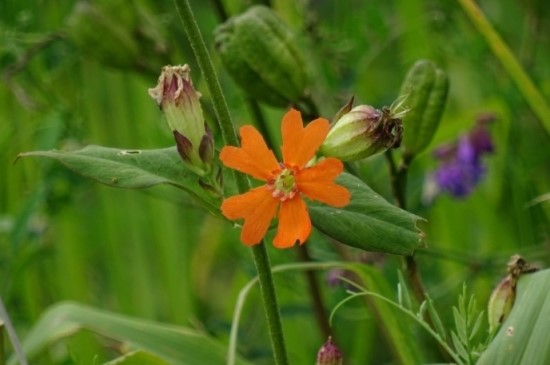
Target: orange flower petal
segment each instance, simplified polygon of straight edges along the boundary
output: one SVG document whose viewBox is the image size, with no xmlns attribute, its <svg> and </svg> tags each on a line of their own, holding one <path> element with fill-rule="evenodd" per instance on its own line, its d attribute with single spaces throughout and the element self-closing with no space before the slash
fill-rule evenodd
<svg viewBox="0 0 550 365">
<path fill-rule="evenodd" d="M 261 134 L 253 126 L 244 126 L 240 128 L 241 143 L 241 147 L 227 146 L 222 149 L 220 155 L 220 159 L 224 165 L 250 175 L 257 179 L 266 181 L 272 177 L 274 171 L 279 169 L 279 165 L 272 151 L 267 146 Z"/>
<path fill-rule="evenodd" d="M 241 234 L 241 239 L 244 244 L 249 245 L 253 245 L 259 243 L 266 233 L 271 221 L 275 215 L 280 201 L 272 197 L 271 192 L 265 185 L 251 190 L 243 194 L 231 197 L 224 200 L 221 206 L 221 212 L 227 218 L 233 220 L 241 218 L 245 219 Z"/>
<path fill-rule="evenodd" d="M 342 162 L 334 158 L 326 158 L 314 166 L 300 171 L 296 176 L 296 182 L 299 191 L 307 196 L 311 199 L 320 201 L 331 206 L 340 207 L 346 206 L 350 200 L 350 192 L 344 187 L 333 182 L 333 181 L 343 170 L 343 166 Z"/>
<path fill-rule="evenodd" d="M 319 118 L 311 122 L 304 129 L 300 112 L 294 109 L 287 112 L 283 118 L 282 127 L 282 137 L 283 141 L 282 150 L 283 158 L 285 163 L 302 169 L 308 161 L 315 155 L 315 153 L 325 139 L 330 129 L 329 122 L 323 118 Z"/>
<path fill-rule="evenodd" d="M 298 196 L 295 196 L 294 198 L 282 203 L 278 216 L 279 220 L 277 232 L 275 237 L 273 243 L 276 248 L 286 248 L 294 246 L 296 242 L 303 244 L 309 236 L 311 231 L 311 223 L 305 202 Z"/>
<path fill-rule="evenodd" d="M 296 177 L 297 183 L 304 182 L 314 182 L 320 180 L 327 180 L 332 181 L 339 175 L 343 172 L 344 167 L 342 162 L 338 159 L 329 157 L 330 158 L 325 158 L 319 161 L 319 163 L 313 166 L 299 171 Z"/>
</svg>

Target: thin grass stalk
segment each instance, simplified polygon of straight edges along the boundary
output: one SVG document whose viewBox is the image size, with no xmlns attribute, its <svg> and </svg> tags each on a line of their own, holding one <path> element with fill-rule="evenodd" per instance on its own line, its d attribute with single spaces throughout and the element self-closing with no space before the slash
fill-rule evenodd
<svg viewBox="0 0 550 365">
<path fill-rule="evenodd" d="M 506 44 L 487 19 L 481 10 L 473 0 L 458 0 L 463 9 L 466 14 L 474 24 L 480 33 L 485 39 L 492 51 L 502 64 L 506 71 L 515 83 L 535 114 L 539 119 L 546 131 L 550 134 L 550 108 L 547 102 L 527 74 L 517 59 Z"/>
<path fill-rule="evenodd" d="M 0 296 L 0 321 L 3 321 L 5 327 L 11 342 L 16 356 L 20 365 L 28 365 L 25 355 L 18 337 L 16 332 L 9 317 L 3 301 Z"/>
</svg>

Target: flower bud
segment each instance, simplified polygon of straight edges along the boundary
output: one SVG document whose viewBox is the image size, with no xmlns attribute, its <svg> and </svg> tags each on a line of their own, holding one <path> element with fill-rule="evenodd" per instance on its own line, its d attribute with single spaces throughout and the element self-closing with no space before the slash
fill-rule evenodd
<svg viewBox="0 0 550 365">
<path fill-rule="evenodd" d="M 491 332 L 500 325 L 506 318 L 510 312 L 515 300 L 516 293 L 515 280 L 509 275 L 503 279 L 493 291 L 490 297 L 488 307 L 488 318 L 490 330 Z"/>
<path fill-rule="evenodd" d="M 332 156 L 344 161 L 353 161 L 365 158 L 385 151 L 391 148 L 395 148 L 400 145 L 402 133 L 401 113 L 397 116 L 395 109 L 385 107 L 381 110 L 375 109 L 374 107 L 366 105 L 360 105 L 343 114 L 335 123 L 329 132 L 325 140 L 320 149 L 321 153 L 327 156 Z"/>
<path fill-rule="evenodd" d="M 488 319 L 491 332 L 500 325 L 508 316 L 515 301 L 517 282 L 521 275 L 532 273 L 538 270 L 538 269 L 530 265 L 519 255 L 513 255 L 507 265 L 508 269 L 508 274 L 493 291 L 490 297 L 488 307 Z"/>
<path fill-rule="evenodd" d="M 250 97 L 274 106 L 284 107 L 301 99 L 304 95 L 307 81 L 305 63 L 300 49 L 295 43 L 295 37 L 290 29 L 270 8 L 263 6 L 252 6 L 245 13 L 231 18 L 215 30 L 215 47 L 227 71 L 234 80 Z"/>
<path fill-rule="evenodd" d="M 188 65 L 181 66 L 167 66 L 163 68 L 156 87 L 149 89 L 149 95 L 155 100 L 165 116 L 174 136 L 179 154 L 189 168 L 201 177 L 211 173 L 214 147 L 212 136 L 205 123 L 199 99 L 201 94 L 194 89 L 190 75 L 190 69 Z"/>
<path fill-rule="evenodd" d="M 343 358 L 341 353 L 338 347 L 333 342 L 330 336 L 327 341 L 321 348 L 318 353 L 316 365 L 343 365 Z"/>
</svg>

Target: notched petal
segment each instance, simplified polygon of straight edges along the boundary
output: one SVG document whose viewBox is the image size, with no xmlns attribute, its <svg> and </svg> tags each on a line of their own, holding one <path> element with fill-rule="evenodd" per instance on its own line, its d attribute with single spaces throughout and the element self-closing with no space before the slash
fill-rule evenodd
<svg viewBox="0 0 550 365">
<path fill-rule="evenodd" d="M 277 232 L 274 238 L 273 243 L 276 248 L 288 248 L 293 246 L 297 243 L 303 244 L 308 238 L 311 232 L 311 223 L 305 202 L 298 196 L 283 203 L 282 204 L 278 215 L 279 220 Z"/>
<path fill-rule="evenodd" d="M 221 206 L 221 212 L 228 219 L 232 220 L 244 218 L 244 222 L 241 234 L 241 239 L 244 244 L 251 245 L 259 243 L 266 233 L 270 223 L 276 213 L 279 201 L 273 198 L 270 190 L 265 186 L 253 189 L 246 193 L 228 198 L 224 200 Z"/>
</svg>

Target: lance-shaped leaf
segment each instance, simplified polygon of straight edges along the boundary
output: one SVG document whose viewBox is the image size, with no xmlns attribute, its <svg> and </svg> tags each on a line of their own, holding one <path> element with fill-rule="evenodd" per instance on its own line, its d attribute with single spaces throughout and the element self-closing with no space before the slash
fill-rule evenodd
<svg viewBox="0 0 550 365">
<path fill-rule="evenodd" d="M 518 281 L 517 296 L 511 312 L 500 328 L 496 336 L 477 363 L 479 365 L 497 364 L 502 365 L 543 365 L 550 364 L 550 338 L 549 334 L 550 324 L 550 270 L 544 270 L 532 274 L 524 275 Z"/>
<path fill-rule="evenodd" d="M 185 168 L 175 147 L 149 150 L 127 150 L 91 145 L 79 150 L 70 152 L 53 150 L 49 151 L 37 151 L 22 153 L 17 157 L 45 157 L 57 160 L 72 170 L 78 173 L 110 186 L 122 188 L 146 188 L 161 184 L 169 184 L 184 190 L 196 199 L 210 211 L 219 214 L 219 200 L 200 186 L 198 176 Z"/>
<path fill-rule="evenodd" d="M 53 343 L 82 330 L 88 330 L 105 337 L 127 343 L 133 349 L 141 349 L 163 360 L 167 363 L 177 365 L 218 365 L 225 364 L 226 348 L 221 343 L 202 332 L 193 329 L 149 321 L 100 310 L 87 306 L 71 302 L 64 302 L 54 306 L 45 312 L 36 324 L 27 335 L 22 344 L 25 352 L 31 363 L 35 363 L 34 357 Z M 237 358 L 236 365 L 252 365 L 241 358 Z M 13 365 L 17 362 L 13 357 L 7 365 Z"/>
<path fill-rule="evenodd" d="M 376 251 L 394 254 L 409 255 L 417 248 L 424 247 L 423 234 L 417 226 L 417 222 L 424 219 L 397 207 L 391 204 L 375 192 L 367 185 L 359 179 L 344 172 L 336 181 L 347 188 L 351 193 L 351 201 L 349 205 L 343 208 L 335 208 L 315 203 L 310 205 L 309 210 L 313 224 L 321 231 L 338 241 L 344 244 L 370 251 Z"/>
</svg>

